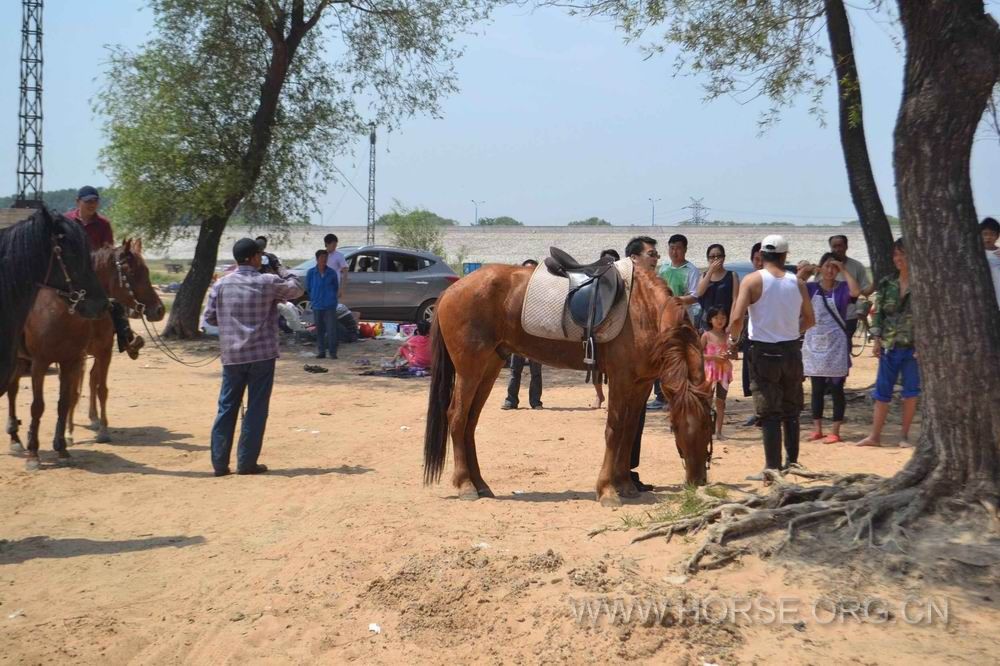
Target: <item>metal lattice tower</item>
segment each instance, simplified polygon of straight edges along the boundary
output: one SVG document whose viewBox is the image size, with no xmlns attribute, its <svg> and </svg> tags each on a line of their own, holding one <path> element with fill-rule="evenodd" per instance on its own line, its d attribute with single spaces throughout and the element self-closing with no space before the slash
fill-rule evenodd
<svg viewBox="0 0 1000 666">
<path fill-rule="evenodd" d="M 375 186 L 376 164 L 376 127 L 373 122 L 370 126 L 370 159 L 369 176 L 368 199 L 367 240 L 368 245 L 375 245 L 375 224 L 376 220 L 375 203 Z"/>
<path fill-rule="evenodd" d="M 42 73 L 43 66 L 42 35 L 42 22 L 43 0 L 22 0 L 23 17 L 22 26 L 22 43 L 20 63 L 20 93 L 17 180 L 17 192 L 14 205 L 18 208 L 37 207 L 41 205 L 42 181 Z"/>
<path fill-rule="evenodd" d="M 706 214 L 709 208 L 703 205 L 703 198 L 696 199 L 692 197 L 691 200 L 692 204 L 683 208 L 692 210 L 692 216 L 688 223 L 692 225 L 701 225 L 707 222 Z"/>
</svg>

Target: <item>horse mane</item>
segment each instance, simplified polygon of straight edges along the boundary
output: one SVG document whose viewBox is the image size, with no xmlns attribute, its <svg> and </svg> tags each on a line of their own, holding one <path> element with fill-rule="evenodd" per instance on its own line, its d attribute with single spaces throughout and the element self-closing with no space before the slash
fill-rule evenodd
<svg viewBox="0 0 1000 666">
<path fill-rule="evenodd" d="M 668 285 L 655 274 L 637 270 L 634 277 L 641 285 L 640 292 L 647 292 L 652 299 L 651 308 L 640 308 L 641 317 L 657 317 L 651 326 L 656 332 L 653 347 L 653 356 L 661 361 L 658 375 L 664 390 L 671 396 L 671 404 L 680 409 L 670 411 L 675 419 L 692 412 L 700 416 L 709 413 L 710 385 L 705 379 L 700 337 L 687 316 L 687 309 L 679 299 L 674 297 Z"/>
<path fill-rule="evenodd" d="M 49 263 L 51 248 L 52 217 L 50 212 L 43 208 L 33 212 L 30 217 L 8 228 L 0 230 L 0 342 L 0 396 L 4 393 L 14 368 L 17 345 L 38 289 L 38 284 L 44 280 Z"/>
</svg>

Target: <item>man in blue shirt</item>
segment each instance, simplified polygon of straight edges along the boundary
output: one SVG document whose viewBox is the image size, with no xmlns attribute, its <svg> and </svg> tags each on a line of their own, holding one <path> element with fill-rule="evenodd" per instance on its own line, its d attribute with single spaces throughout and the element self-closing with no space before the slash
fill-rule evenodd
<svg viewBox="0 0 1000 666">
<path fill-rule="evenodd" d="M 337 314 L 339 277 L 336 271 L 327 266 L 328 252 L 324 249 L 316 252 L 316 265 L 307 272 L 306 284 L 315 320 L 317 337 L 318 359 L 326 358 L 328 352 L 331 359 L 337 359 L 338 344 L 337 325 Z"/>
</svg>

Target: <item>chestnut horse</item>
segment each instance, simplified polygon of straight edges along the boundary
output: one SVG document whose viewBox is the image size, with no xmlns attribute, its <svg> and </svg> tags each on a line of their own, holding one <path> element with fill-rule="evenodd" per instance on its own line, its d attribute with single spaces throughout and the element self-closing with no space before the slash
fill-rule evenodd
<svg viewBox="0 0 1000 666">
<path fill-rule="evenodd" d="M 533 269 L 491 264 L 475 271 L 447 289 L 438 301 L 432 332 L 433 361 L 424 450 L 424 484 L 439 481 L 444 465 L 448 437 L 451 433 L 455 461 L 452 481 L 463 500 L 494 495 L 480 474 L 474 434 L 480 414 L 507 357 L 520 354 L 552 367 L 585 370 L 582 342 L 546 340 L 526 334 L 521 325 L 522 304 Z M 598 369 L 608 377 L 609 395 L 605 454 L 596 487 L 597 499 L 605 506 L 619 506 L 622 498 L 639 495 L 629 476 L 629 460 L 641 413 L 655 379 L 659 378 L 671 404 L 671 423 L 689 484 L 705 485 L 711 453 L 712 417 L 699 337 L 685 315 L 684 305 L 672 295 L 665 282 L 654 274 L 636 268 L 625 327 L 613 341 L 598 345 Z"/>
<path fill-rule="evenodd" d="M 109 314 L 94 322 L 70 315 L 67 302 L 51 290 L 42 289 L 38 296 L 23 330 L 19 362 L 14 376 L 7 387 L 9 406 L 8 433 L 11 437 L 10 447 L 13 454 L 24 451 L 18 435 L 20 422 L 16 415 L 16 401 L 19 377 L 31 371 L 33 397 L 27 447 L 26 469 L 37 469 L 39 465 L 38 448 L 38 427 L 45 408 L 43 393 L 45 373 L 52 363 L 59 363 L 60 388 L 56 427 L 52 445 L 60 458 L 67 458 L 65 430 L 79 396 L 87 352 L 94 354 L 95 362 L 91 377 L 91 400 L 100 395 L 102 410 L 101 432 L 107 442 L 105 406 L 107 395 L 106 381 L 115 331 Z M 150 282 L 148 269 L 141 255 L 141 241 L 126 240 L 121 247 L 107 247 L 91 252 L 93 268 L 104 291 L 112 298 L 133 311 L 144 311 L 150 319 L 156 321 L 162 319 L 165 309 Z"/>
</svg>

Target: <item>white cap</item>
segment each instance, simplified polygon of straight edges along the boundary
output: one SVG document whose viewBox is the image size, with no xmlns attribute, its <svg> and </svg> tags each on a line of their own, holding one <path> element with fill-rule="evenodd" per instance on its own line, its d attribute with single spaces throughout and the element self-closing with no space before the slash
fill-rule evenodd
<svg viewBox="0 0 1000 666">
<path fill-rule="evenodd" d="M 761 243 L 761 251 L 765 252 L 781 254 L 788 252 L 788 243 L 783 236 L 776 234 L 765 236 Z"/>
</svg>

